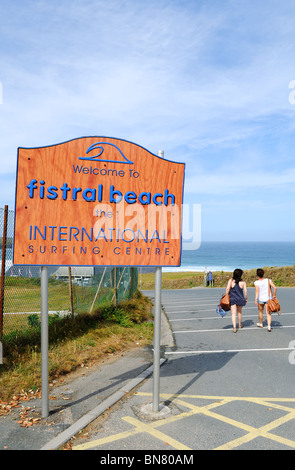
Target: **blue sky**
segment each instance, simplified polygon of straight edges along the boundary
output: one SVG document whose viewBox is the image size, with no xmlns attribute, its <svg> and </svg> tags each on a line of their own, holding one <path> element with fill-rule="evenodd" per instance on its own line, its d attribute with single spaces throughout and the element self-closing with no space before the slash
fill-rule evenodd
<svg viewBox="0 0 295 470">
<path fill-rule="evenodd" d="M 202 204 L 202 240 L 220 240 L 295 241 L 295 105 L 289 85 L 295 78 L 295 0 L 146 0 L 33 0 L 0 0 L 0 52 L 0 208 L 7 204 L 13 210 L 17 148 L 51 145 L 85 135 L 118 137 L 139 144 L 154 153 L 163 148 L 168 159 L 186 163 L 185 204 Z"/>
</svg>

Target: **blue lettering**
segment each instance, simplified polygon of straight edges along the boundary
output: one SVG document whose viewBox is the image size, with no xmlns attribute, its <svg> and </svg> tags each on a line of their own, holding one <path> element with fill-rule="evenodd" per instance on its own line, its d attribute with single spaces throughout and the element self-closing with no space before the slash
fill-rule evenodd
<svg viewBox="0 0 295 470">
<path fill-rule="evenodd" d="M 62 187 L 60 189 L 62 190 L 63 194 L 63 199 L 66 200 L 67 198 L 67 192 L 70 191 L 70 187 L 68 187 L 67 183 L 64 183 Z"/>
<path fill-rule="evenodd" d="M 55 186 L 50 186 L 49 188 L 48 186 L 47 193 L 48 193 L 47 196 L 48 199 L 52 199 L 53 200 L 57 198 L 58 197 L 56 191 L 59 189 Z"/>
<path fill-rule="evenodd" d="M 144 205 L 146 204 L 150 204 L 151 200 L 151 193 L 149 192 L 142 192 L 141 194 L 140 192 L 139 198 L 139 202 Z M 144 195 L 147 199 L 145 200 L 143 199 Z"/>
<path fill-rule="evenodd" d="M 111 232 L 110 237 L 110 241 L 114 240 L 113 239 L 113 231 L 115 231 L 115 228 L 109 228 L 108 230 L 112 231 Z"/>
<path fill-rule="evenodd" d="M 34 240 L 36 240 L 36 234 L 37 230 L 38 232 L 44 241 L 45 239 L 46 241 L 46 226 L 44 226 L 44 236 L 41 232 L 37 226 L 35 224 L 34 229 Z"/>
<path fill-rule="evenodd" d="M 74 231 L 75 229 L 76 233 L 73 233 L 73 237 L 77 240 L 75 241 L 79 241 L 77 237 L 77 236 L 79 233 L 79 229 L 76 227 L 70 227 L 69 234 L 69 241 L 71 241 L 72 237 L 72 231 Z"/>
<path fill-rule="evenodd" d="M 40 199 L 43 199 L 44 197 L 44 186 L 42 186 L 46 183 L 45 182 L 44 180 L 40 180 L 40 186 L 41 184 L 39 194 Z"/>
<path fill-rule="evenodd" d="M 96 190 L 94 188 L 90 189 L 92 188 L 88 188 L 83 191 L 83 198 L 87 201 L 95 201 L 96 195 Z M 87 193 L 91 193 L 91 196 L 87 196 Z"/>
<path fill-rule="evenodd" d="M 60 238 L 64 235 L 67 235 L 67 232 L 62 232 L 62 229 L 67 229 L 67 227 L 65 226 L 60 226 L 59 229 L 59 238 L 57 238 L 61 241 L 67 241 L 67 238 Z"/>
<path fill-rule="evenodd" d="M 169 193 L 168 189 L 165 189 L 164 202 L 164 203 L 167 207 L 168 204 L 169 206 L 168 199 L 171 198 L 171 205 L 175 205 L 175 196 L 173 194 L 169 194 Z"/>
<path fill-rule="evenodd" d="M 90 235 L 87 233 L 85 228 L 83 227 L 82 226 L 81 233 L 81 241 L 85 240 L 84 239 L 83 233 L 84 234 L 85 233 L 90 241 L 94 240 L 93 239 L 93 228 L 91 228 L 91 233 Z"/>
<path fill-rule="evenodd" d="M 35 183 L 37 183 L 37 180 L 36 179 L 32 179 L 27 187 L 29 190 L 29 197 L 32 198 L 34 197 L 34 189 L 38 188 L 37 187 Z"/>
<path fill-rule="evenodd" d="M 101 184 L 99 184 L 98 189 L 98 201 L 100 202 L 102 201 L 102 197 L 103 185 Z"/>
<path fill-rule="evenodd" d="M 163 196 L 163 194 L 159 193 L 155 193 L 153 197 L 153 203 L 156 205 L 162 205 L 162 201 L 157 201 L 157 198 L 160 197 L 162 198 Z"/>
<path fill-rule="evenodd" d="M 82 189 L 80 188 L 73 188 L 73 195 L 72 193 L 73 200 L 77 200 L 77 193 L 82 191 Z"/>
<path fill-rule="evenodd" d="M 107 243 L 107 239 L 104 231 L 103 228 L 101 228 L 98 233 L 95 239 L 96 242 L 98 238 L 104 238 L 104 239 Z M 100 235 L 102 232 L 102 236 Z"/>
<path fill-rule="evenodd" d="M 129 191 L 125 194 L 125 198 L 124 196 L 126 202 L 130 204 L 136 203 L 136 199 L 137 197 L 135 192 L 133 191 Z"/>
<path fill-rule="evenodd" d="M 137 242 L 139 242 L 139 233 L 142 237 L 143 239 L 147 244 L 148 238 L 148 230 L 146 230 L 145 238 L 144 236 L 138 228 L 137 233 Z"/>
<path fill-rule="evenodd" d="M 58 227 L 55 226 L 49 226 L 50 229 L 51 227 L 51 240 L 53 240 L 54 230 L 54 229 Z"/>
<path fill-rule="evenodd" d="M 122 232 L 121 236 L 123 240 L 123 241 L 128 242 L 132 242 L 134 240 L 135 236 L 135 232 L 131 229 L 124 229 Z M 123 235 L 123 234 L 128 231 L 131 231 L 133 236 L 133 238 L 128 240 L 125 239 Z"/>
<path fill-rule="evenodd" d="M 111 185 L 110 188 L 110 202 L 112 202 L 116 203 L 120 202 L 122 198 L 122 194 L 121 191 L 115 190 L 114 189 L 114 185 Z M 114 195 L 118 195 L 118 197 L 116 198 L 114 198 Z"/>
<path fill-rule="evenodd" d="M 50 200 L 54 200 L 58 198 L 60 194 L 64 201 L 68 200 L 77 201 L 80 192 L 83 199 L 88 202 L 93 202 L 97 201 L 102 202 L 103 198 L 103 184 L 98 184 L 97 188 L 87 188 L 75 187 L 71 188 L 65 181 L 59 189 L 56 185 L 51 185 L 46 188 L 44 180 L 40 180 L 38 189 L 38 181 L 32 178 L 30 182 L 27 186 L 29 193 L 29 197 L 32 199 L 35 195 L 35 190 L 39 189 L 38 193 L 39 199 L 44 199 L 45 195 Z M 149 205 L 151 202 L 157 206 L 163 205 L 175 205 L 175 194 L 169 193 L 169 189 L 165 189 L 164 194 L 160 192 L 152 193 L 143 191 L 137 196 L 136 192 L 132 190 L 128 191 L 123 195 L 121 191 L 114 188 L 114 185 L 110 185 L 109 202 L 117 204 L 122 200 L 123 196 L 127 204 L 135 204 L 137 201 L 143 205 Z M 86 173 L 95 173 L 93 168 L 79 167 L 77 164 L 76 168 L 74 165 L 74 171 L 79 173 L 81 172 Z M 105 170 L 109 172 L 115 172 L 115 170 Z M 103 170 L 99 170 L 100 174 Z"/>
<path fill-rule="evenodd" d="M 73 169 L 75 173 L 81 173 L 81 172 L 83 168 L 83 167 L 81 164 L 80 168 L 77 164 L 76 167 L 73 165 Z"/>
<path fill-rule="evenodd" d="M 155 239 L 157 239 L 160 243 L 161 241 L 159 235 L 157 231 L 158 230 L 155 230 L 150 240 L 150 242 Z"/>
<path fill-rule="evenodd" d="M 163 243 L 168 243 L 170 242 L 166 240 L 165 236 L 166 234 L 165 235 L 165 230 L 163 230 Z"/>
</svg>

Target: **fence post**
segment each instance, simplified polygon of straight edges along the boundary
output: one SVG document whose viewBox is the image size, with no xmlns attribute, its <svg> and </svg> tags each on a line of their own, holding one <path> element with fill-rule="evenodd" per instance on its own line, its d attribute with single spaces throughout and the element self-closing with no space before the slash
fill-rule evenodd
<svg viewBox="0 0 295 470">
<path fill-rule="evenodd" d="M 133 299 L 134 293 L 134 269 L 135 268 L 131 267 L 130 272 L 130 278 L 131 282 L 130 289 L 130 298 Z"/>
<path fill-rule="evenodd" d="M 118 302 L 117 289 L 117 268 L 115 267 L 113 268 L 114 278 L 114 294 L 112 299 L 112 303 L 114 300 L 115 298 L 115 304 L 116 306 Z"/>
<path fill-rule="evenodd" d="M 7 229 L 8 207 L 8 205 L 5 205 L 4 212 L 3 234 L 2 243 L 2 266 L 1 270 L 0 299 L 0 338 L 2 338 L 3 332 L 3 322 L 4 300 L 4 295 L 5 277 L 6 255 L 6 247 Z"/>
<path fill-rule="evenodd" d="M 71 267 L 68 267 L 69 281 L 69 290 L 70 302 L 71 316 L 74 317 L 73 300 L 72 282 L 71 275 Z"/>
</svg>

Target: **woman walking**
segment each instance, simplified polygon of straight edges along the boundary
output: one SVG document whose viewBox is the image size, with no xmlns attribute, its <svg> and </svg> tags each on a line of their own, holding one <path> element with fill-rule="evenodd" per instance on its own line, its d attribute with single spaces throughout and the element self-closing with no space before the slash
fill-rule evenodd
<svg viewBox="0 0 295 470">
<path fill-rule="evenodd" d="M 242 321 L 242 307 L 246 305 L 247 301 L 247 289 L 246 282 L 242 280 L 242 276 L 243 272 L 241 269 L 235 269 L 233 273 L 233 277 L 229 281 L 226 289 L 226 293 L 228 293 L 230 297 L 231 310 L 232 316 L 233 332 L 235 333 L 237 332 L 236 323 L 236 316 L 238 315 L 239 328 L 243 328 Z"/>
<path fill-rule="evenodd" d="M 268 309 L 268 301 L 270 297 L 270 293 L 269 284 L 274 290 L 274 296 L 275 298 L 277 289 L 272 280 L 270 279 L 264 278 L 264 269 L 257 269 L 257 275 L 259 279 L 254 282 L 255 288 L 255 303 L 258 307 L 259 323 L 256 325 L 261 328 L 263 327 L 263 320 L 264 304 L 266 308 L 267 323 L 268 327 L 268 331 L 271 332 L 271 314 Z"/>
</svg>

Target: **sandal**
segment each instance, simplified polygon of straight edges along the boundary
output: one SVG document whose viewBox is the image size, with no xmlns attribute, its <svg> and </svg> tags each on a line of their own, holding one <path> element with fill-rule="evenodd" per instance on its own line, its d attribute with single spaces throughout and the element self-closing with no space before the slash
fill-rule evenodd
<svg viewBox="0 0 295 470">
<path fill-rule="evenodd" d="M 237 329 L 235 328 L 233 328 L 233 333 L 237 333 Z"/>
<path fill-rule="evenodd" d="M 263 328 L 263 325 L 261 323 L 257 323 L 257 327 L 262 328 Z"/>
</svg>

